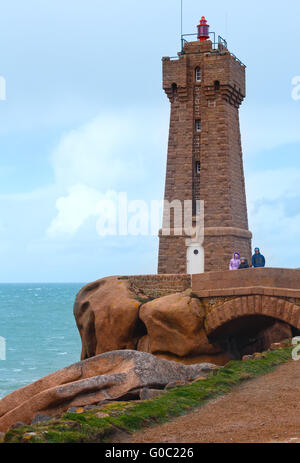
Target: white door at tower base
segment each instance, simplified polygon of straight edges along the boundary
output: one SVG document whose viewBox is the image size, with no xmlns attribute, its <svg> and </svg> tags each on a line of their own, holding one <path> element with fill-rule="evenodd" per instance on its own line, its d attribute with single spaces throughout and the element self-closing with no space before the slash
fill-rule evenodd
<svg viewBox="0 0 300 463">
<path fill-rule="evenodd" d="M 204 273 L 204 248 L 200 245 L 195 244 L 187 247 L 187 273 L 189 274 L 193 274 Z"/>
</svg>

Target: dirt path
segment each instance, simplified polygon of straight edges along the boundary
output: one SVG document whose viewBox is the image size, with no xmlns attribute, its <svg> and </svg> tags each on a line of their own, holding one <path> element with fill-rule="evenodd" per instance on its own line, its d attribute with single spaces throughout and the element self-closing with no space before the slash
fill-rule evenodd
<svg viewBox="0 0 300 463">
<path fill-rule="evenodd" d="M 136 433 L 121 442 L 146 443 L 194 443 L 198 442 L 241 443 L 287 442 L 300 443 L 300 361 L 291 361 L 279 367 L 273 372 L 264 376 L 246 382 L 231 393 L 211 401 L 203 407 L 193 411 L 189 414 L 159 426 L 145 429 Z"/>
</svg>

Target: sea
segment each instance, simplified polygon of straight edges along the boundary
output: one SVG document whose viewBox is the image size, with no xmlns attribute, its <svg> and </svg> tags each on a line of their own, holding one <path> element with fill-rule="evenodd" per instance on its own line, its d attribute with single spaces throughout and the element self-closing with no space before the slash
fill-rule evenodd
<svg viewBox="0 0 300 463">
<path fill-rule="evenodd" d="M 31 383 L 48 374 L 72 364 L 80 360 L 81 342 L 73 313 L 73 304 L 77 293 L 85 283 L 44 284 L 31 284 L 0 284 L 0 398 L 19 388 Z"/>
</svg>

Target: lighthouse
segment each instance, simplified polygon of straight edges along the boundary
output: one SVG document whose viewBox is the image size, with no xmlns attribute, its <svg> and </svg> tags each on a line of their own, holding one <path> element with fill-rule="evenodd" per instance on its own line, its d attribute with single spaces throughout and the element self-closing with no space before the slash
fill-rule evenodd
<svg viewBox="0 0 300 463">
<path fill-rule="evenodd" d="M 192 35 L 182 36 L 182 49 L 176 58 L 162 57 L 163 71 L 163 88 L 170 102 L 170 121 L 164 199 L 163 223 L 159 235 L 158 274 L 186 273 L 191 274 L 228 269 L 228 262 L 235 251 L 249 259 L 251 255 L 251 241 L 252 235 L 248 227 L 248 222 L 239 117 L 239 108 L 245 97 L 245 65 L 228 49 L 226 41 L 209 30 L 206 18 L 202 16 L 194 40 L 188 42 Z M 203 222 L 202 240 L 195 240 L 194 236 L 185 230 L 180 231 L 173 221 L 175 215 L 166 210 L 175 201 L 186 202 L 191 201 L 192 223 L 196 225 L 198 216 L 202 212 Z M 171 217 L 171 224 L 166 224 L 166 217 Z"/>
</svg>

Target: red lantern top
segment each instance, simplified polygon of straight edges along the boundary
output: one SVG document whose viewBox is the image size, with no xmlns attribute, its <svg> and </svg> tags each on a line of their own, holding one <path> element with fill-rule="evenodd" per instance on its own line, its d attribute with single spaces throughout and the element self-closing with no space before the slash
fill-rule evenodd
<svg viewBox="0 0 300 463">
<path fill-rule="evenodd" d="M 202 16 L 200 23 L 197 27 L 198 27 L 198 38 L 200 41 L 204 41 L 208 39 L 209 39 L 209 27 L 210 27 L 207 23 L 205 16 Z"/>
</svg>

